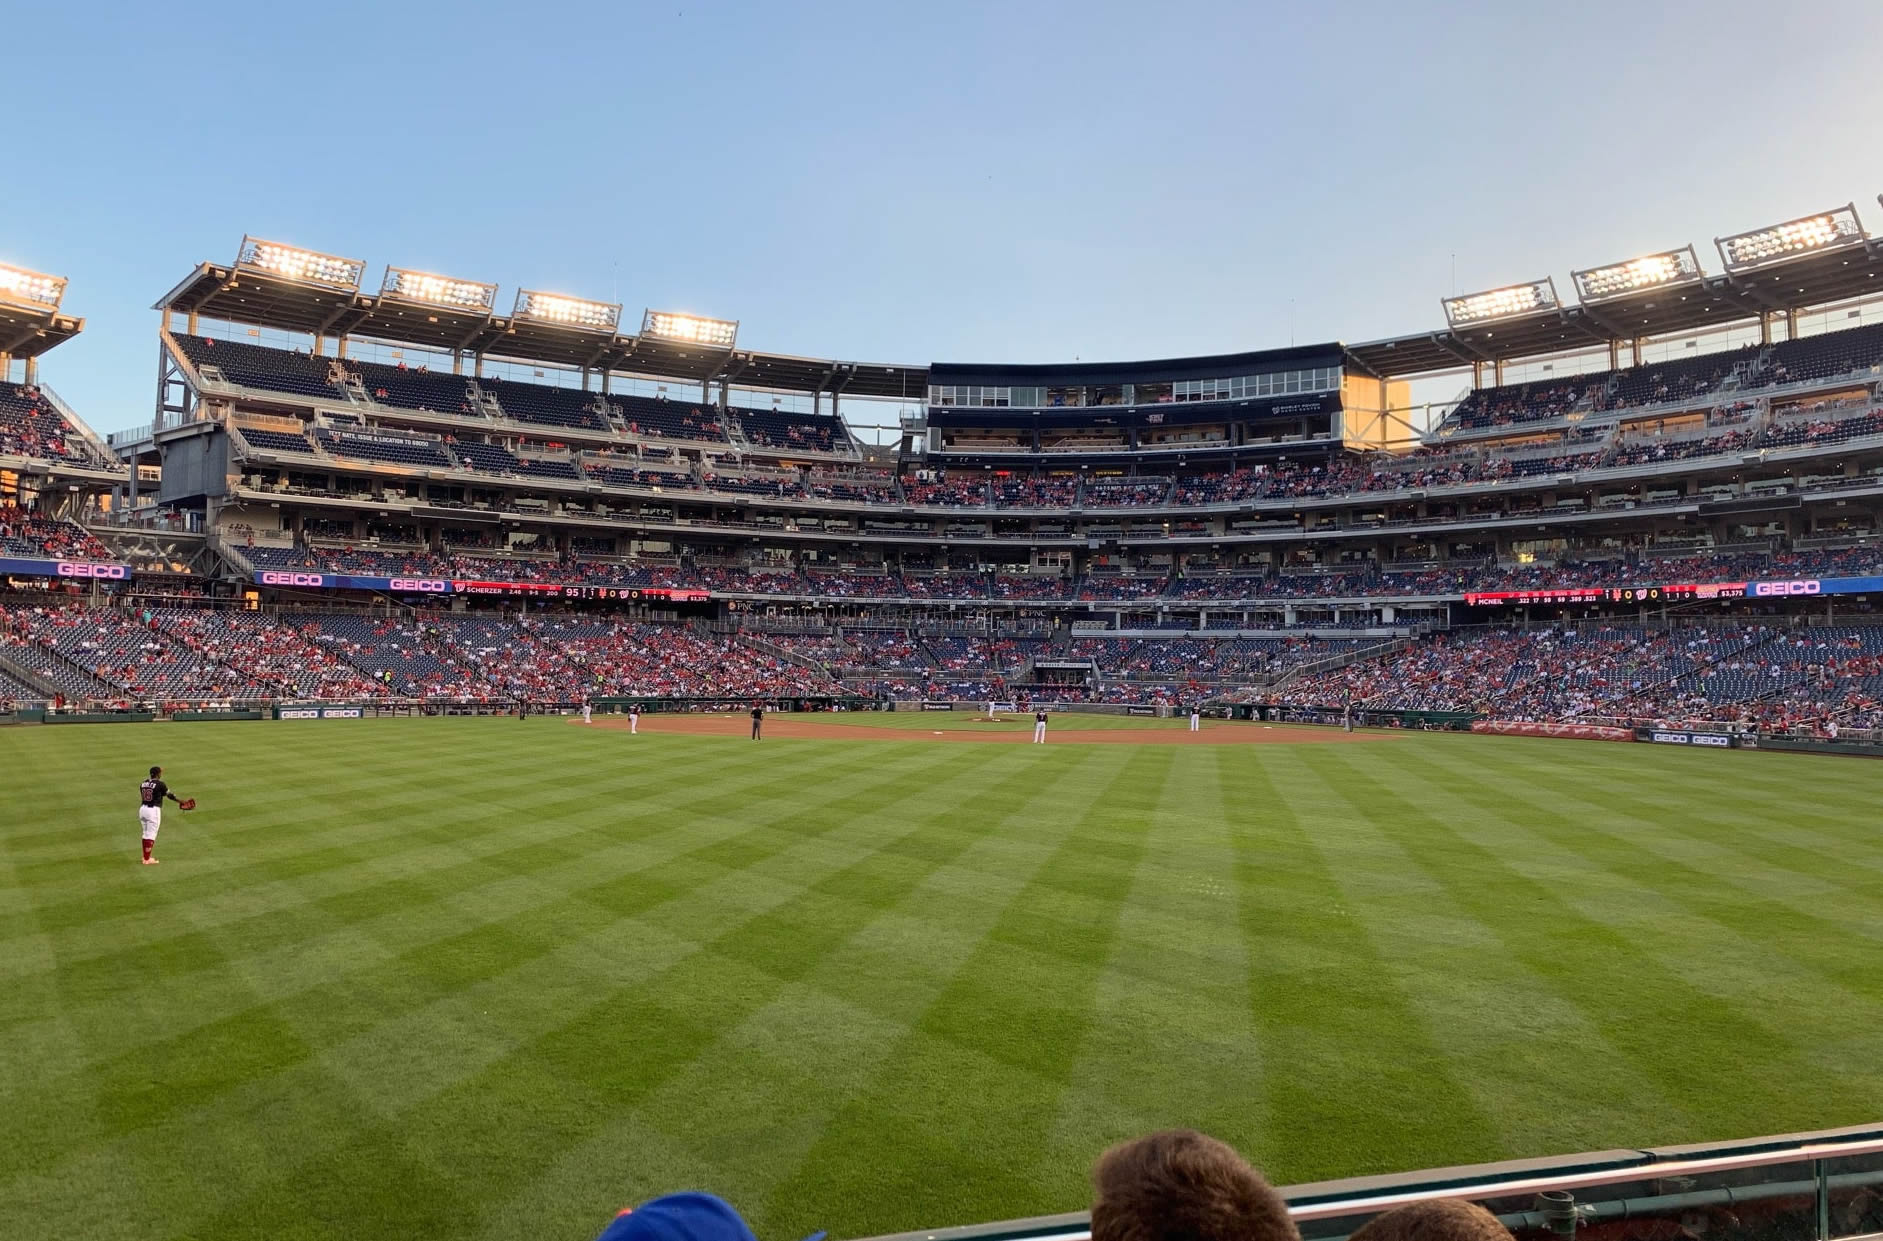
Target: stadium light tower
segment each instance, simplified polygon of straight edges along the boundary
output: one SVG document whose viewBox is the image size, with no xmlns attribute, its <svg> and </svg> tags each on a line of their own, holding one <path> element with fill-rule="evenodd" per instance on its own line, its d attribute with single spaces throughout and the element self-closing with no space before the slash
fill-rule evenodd
<svg viewBox="0 0 1883 1241">
<path fill-rule="evenodd" d="M 697 344 L 719 349 L 731 350 L 735 345 L 739 321 L 718 320 L 679 313 L 647 309 L 644 315 L 641 335 L 679 343 Z"/>
<path fill-rule="evenodd" d="M 1718 239 L 1715 244 L 1728 271 L 1737 273 L 1801 255 L 1862 243 L 1866 236 L 1852 204 L 1769 227 Z"/>
<path fill-rule="evenodd" d="M 512 317 L 550 325 L 613 333 L 618 326 L 621 307 L 617 304 L 603 303 L 531 290 L 518 290 Z"/>
<path fill-rule="evenodd" d="M 349 292 L 358 291 L 365 268 L 365 262 L 298 248 L 245 235 L 236 262 L 237 268 L 257 271 L 296 282 Z"/>
<path fill-rule="evenodd" d="M 1442 304 L 1448 323 L 1454 327 L 1470 326 L 1490 321 L 1517 317 L 1558 309 L 1560 304 L 1552 278 L 1546 278 L 1467 295 L 1442 299 Z"/>
<path fill-rule="evenodd" d="M 495 284 L 463 280 L 402 268 L 387 266 L 382 282 L 381 297 L 429 307 L 486 314 L 493 313 L 497 288 Z"/>
<path fill-rule="evenodd" d="M 65 278 L 53 276 L 6 264 L 0 264 L 0 302 L 26 309 L 47 312 L 56 311 L 62 301 L 67 282 Z"/>
<path fill-rule="evenodd" d="M 1622 262 L 1571 272 L 1581 303 L 1592 303 L 1615 299 L 1648 290 L 1700 283 L 1705 278 L 1694 248 L 1690 245 Z"/>
</svg>

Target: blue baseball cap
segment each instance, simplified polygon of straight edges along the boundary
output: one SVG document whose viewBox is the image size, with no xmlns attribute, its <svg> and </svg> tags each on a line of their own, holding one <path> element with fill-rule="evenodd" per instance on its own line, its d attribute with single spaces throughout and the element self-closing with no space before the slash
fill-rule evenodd
<svg viewBox="0 0 1883 1241">
<path fill-rule="evenodd" d="M 731 1205 L 717 1196 L 701 1192 L 683 1192 L 663 1196 L 620 1213 L 600 1235 L 596 1241 L 757 1241 L 751 1229 Z M 820 1239 L 825 1234 L 813 1234 Z"/>
</svg>

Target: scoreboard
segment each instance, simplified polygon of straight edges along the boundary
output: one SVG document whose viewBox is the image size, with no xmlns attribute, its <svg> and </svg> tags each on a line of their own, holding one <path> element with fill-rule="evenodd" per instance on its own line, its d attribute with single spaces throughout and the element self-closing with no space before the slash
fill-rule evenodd
<svg viewBox="0 0 1883 1241">
<path fill-rule="evenodd" d="M 1554 588 L 1466 593 L 1464 602 L 1472 606 L 1625 603 L 1654 603 L 1668 601 L 1701 601 L 1747 597 L 1748 584 L 1744 582 L 1682 583 L 1618 587 Z"/>
</svg>

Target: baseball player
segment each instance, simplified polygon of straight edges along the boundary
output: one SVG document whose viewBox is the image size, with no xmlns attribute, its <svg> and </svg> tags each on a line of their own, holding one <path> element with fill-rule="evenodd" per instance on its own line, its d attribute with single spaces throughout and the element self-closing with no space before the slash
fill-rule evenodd
<svg viewBox="0 0 1883 1241">
<path fill-rule="evenodd" d="M 756 741 L 761 739 L 764 710 L 762 704 L 753 706 L 750 714 L 751 718 L 751 739 Z"/>
<path fill-rule="evenodd" d="M 1045 744 L 1048 714 L 1045 709 L 1041 708 L 1034 713 L 1035 724 L 1032 743 Z"/>
<path fill-rule="evenodd" d="M 631 703 L 628 714 L 631 735 L 637 735 L 641 709 L 640 703 Z"/>
<path fill-rule="evenodd" d="M 1199 705 L 1193 703 L 1189 711 L 1189 732 L 1200 732 L 1200 722 L 1201 718 Z"/>
<path fill-rule="evenodd" d="M 194 809 L 194 799 L 178 799 L 161 778 L 161 766 L 151 766 L 148 779 L 140 783 L 138 816 L 142 835 L 142 865 L 160 864 L 153 854 L 155 841 L 160 827 L 162 803 L 166 798 L 177 803 L 182 811 Z"/>
<path fill-rule="evenodd" d="M 998 718 L 996 708 L 996 704 L 994 700 L 989 700 L 987 707 L 987 715 L 990 720 Z"/>
<path fill-rule="evenodd" d="M 592 705 L 589 699 L 585 696 L 582 701 L 582 720 L 585 725 L 592 723 Z"/>
</svg>

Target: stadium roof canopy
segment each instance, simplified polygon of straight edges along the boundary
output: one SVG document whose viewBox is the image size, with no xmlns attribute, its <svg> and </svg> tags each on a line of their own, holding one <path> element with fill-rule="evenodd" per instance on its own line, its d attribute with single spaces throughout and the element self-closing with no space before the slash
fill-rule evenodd
<svg viewBox="0 0 1883 1241">
<path fill-rule="evenodd" d="M 1696 257 L 1684 271 L 1674 269 L 1671 256 L 1692 255 L 1692 248 L 1576 274 L 1579 284 L 1588 276 L 1655 260 L 1666 262 L 1670 278 L 1663 283 L 1561 305 L 1545 305 L 1528 312 L 1451 325 L 1446 329 L 1345 346 L 1351 359 L 1375 374 L 1395 378 L 1450 371 L 1485 363 L 1516 360 L 1756 323 L 1763 316 L 1788 314 L 1883 293 L 1883 241 L 1864 235 L 1851 206 L 1802 221 L 1715 242 L 1728 269 L 1716 276 L 1700 273 Z M 1766 260 L 1733 261 L 1751 247 L 1735 243 L 1822 220 L 1834 222 L 1841 229 L 1815 248 Z"/>
<path fill-rule="evenodd" d="M 79 334 L 85 325 L 83 319 L 59 313 L 66 286 L 66 279 L 0 263 L 0 356 L 24 359 L 34 359 Z"/>
<path fill-rule="evenodd" d="M 867 397 L 925 399 L 928 367 L 812 359 L 618 332 L 614 328 L 544 321 L 520 313 L 502 317 L 486 306 L 425 303 L 384 292 L 375 296 L 345 284 L 284 274 L 247 262 L 225 265 L 205 262 L 156 303 L 155 309 L 285 331 L 330 337 L 359 336 L 447 351 L 456 350 L 508 361 L 622 372 L 701 383 L 724 382 L 755 388 Z"/>
<path fill-rule="evenodd" d="M 0 354 L 18 358 L 35 358 L 78 335 L 83 329 L 85 320 L 53 312 L 39 312 L 0 303 Z"/>
</svg>

